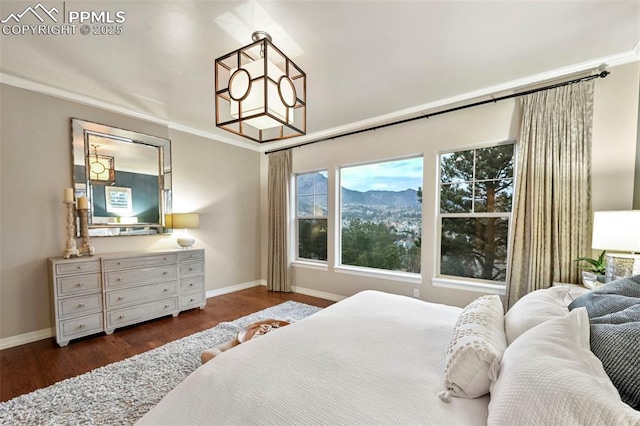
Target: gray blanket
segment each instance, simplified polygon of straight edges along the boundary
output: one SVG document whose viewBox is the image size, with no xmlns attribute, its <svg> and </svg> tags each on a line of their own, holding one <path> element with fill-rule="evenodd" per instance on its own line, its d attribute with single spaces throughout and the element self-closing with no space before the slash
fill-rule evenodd
<svg viewBox="0 0 640 426">
<path fill-rule="evenodd" d="M 612 382 L 619 392 L 622 400 L 636 410 L 640 410 L 640 275 L 614 281 L 579 297 L 568 306 L 570 310 L 580 307 L 585 307 L 589 315 L 591 326 L 590 344 L 592 352 L 599 358 Z"/>
</svg>

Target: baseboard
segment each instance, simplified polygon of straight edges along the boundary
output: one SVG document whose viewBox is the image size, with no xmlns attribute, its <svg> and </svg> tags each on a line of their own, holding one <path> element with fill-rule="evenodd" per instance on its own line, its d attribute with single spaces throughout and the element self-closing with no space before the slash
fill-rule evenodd
<svg viewBox="0 0 640 426">
<path fill-rule="evenodd" d="M 266 285 L 266 280 L 256 280 L 250 282 L 234 285 L 212 290 L 206 292 L 206 298 L 214 297 L 234 292 L 254 287 L 261 285 Z"/>
<path fill-rule="evenodd" d="M 298 293 L 306 295 L 333 301 L 337 302 L 342 300 L 346 298 L 346 296 L 331 293 L 310 289 L 305 288 L 297 286 L 293 286 L 292 289 L 295 293 Z"/>
<path fill-rule="evenodd" d="M 54 332 L 52 328 L 50 328 L 9 337 L 8 338 L 0 339 L 0 350 L 6 349 L 17 346 L 30 343 L 41 340 L 49 338 L 54 336 Z"/>
<path fill-rule="evenodd" d="M 250 282 L 208 291 L 206 294 L 207 298 L 221 295 L 258 286 L 266 286 L 267 284 L 265 279 L 261 279 Z M 336 302 L 345 299 L 346 296 L 310 289 L 298 286 L 292 286 L 292 290 L 293 292 Z"/>
</svg>

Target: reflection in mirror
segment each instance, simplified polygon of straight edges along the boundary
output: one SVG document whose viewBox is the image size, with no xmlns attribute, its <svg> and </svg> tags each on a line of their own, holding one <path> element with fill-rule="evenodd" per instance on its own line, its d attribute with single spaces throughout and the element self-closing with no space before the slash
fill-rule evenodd
<svg viewBox="0 0 640 426">
<path fill-rule="evenodd" d="M 164 232 L 165 222 L 165 215 L 171 213 L 171 157 L 170 140 L 72 118 L 73 177 L 76 199 L 81 196 L 88 197 L 89 213 L 89 232 L 91 236 L 144 235 Z"/>
</svg>

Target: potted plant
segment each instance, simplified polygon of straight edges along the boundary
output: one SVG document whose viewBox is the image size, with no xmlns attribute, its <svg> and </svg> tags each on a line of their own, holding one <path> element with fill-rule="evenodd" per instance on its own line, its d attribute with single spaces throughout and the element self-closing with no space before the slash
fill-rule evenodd
<svg viewBox="0 0 640 426">
<path fill-rule="evenodd" d="M 582 273 L 583 283 L 586 288 L 593 288 L 603 284 L 605 280 L 606 264 L 606 258 L 605 260 L 606 250 L 601 252 L 597 259 L 586 257 L 581 257 L 574 260 L 576 262 L 583 262 L 583 264 L 578 266 L 583 270 Z"/>
</svg>

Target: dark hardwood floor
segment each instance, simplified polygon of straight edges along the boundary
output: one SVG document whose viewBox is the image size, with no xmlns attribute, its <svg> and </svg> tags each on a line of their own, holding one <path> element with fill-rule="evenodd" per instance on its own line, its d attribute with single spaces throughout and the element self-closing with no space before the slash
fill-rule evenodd
<svg viewBox="0 0 640 426">
<path fill-rule="evenodd" d="M 211 298 L 208 298 L 205 310 L 195 309 L 180 313 L 176 318 L 170 316 L 117 330 L 111 335 L 99 335 L 73 340 L 67 347 L 59 348 L 53 338 L 43 340 L 7 349 L 0 351 L 0 400 L 4 401 L 108 364 L 119 361 L 189 335 L 212 327 L 223 321 L 230 321 L 288 300 L 292 300 L 320 307 L 327 307 L 334 302 L 300 294 L 269 292 L 262 286 L 252 288 Z"/>
</svg>

